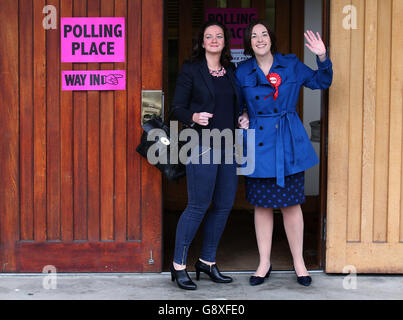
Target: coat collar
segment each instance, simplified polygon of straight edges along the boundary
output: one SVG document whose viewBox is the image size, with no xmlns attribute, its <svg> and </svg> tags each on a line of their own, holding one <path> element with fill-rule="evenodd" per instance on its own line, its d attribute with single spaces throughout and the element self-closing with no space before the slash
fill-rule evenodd
<svg viewBox="0 0 403 320">
<path fill-rule="evenodd" d="M 255 76 L 259 84 L 270 85 L 263 72 L 259 67 L 257 63 L 256 57 L 252 57 L 254 58 L 251 58 L 251 65 L 250 74 L 248 75 Z M 282 67 L 280 68 L 286 67 L 286 65 L 283 60 L 281 54 L 277 53 L 276 53 L 273 58 L 273 62 L 272 66 L 270 70 L 272 70 L 278 67 Z"/>
<path fill-rule="evenodd" d="M 286 67 L 286 63 L 283 61 L 282 54 L 276 53 L 273 57 L 273 63 L 271 68 L 282 67 Z M 252 72 L 257 70 L 258 68 L 256 57 L 253 57 L 251 62 L 252 62 L 251 70 Z"/>
</svg>

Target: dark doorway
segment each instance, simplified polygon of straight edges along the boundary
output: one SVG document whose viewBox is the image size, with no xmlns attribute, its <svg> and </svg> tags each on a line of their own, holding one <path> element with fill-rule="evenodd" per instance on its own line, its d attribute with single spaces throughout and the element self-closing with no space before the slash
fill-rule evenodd
<svg viewBox="0 0 403 320">
<path fill-rule="evenodd" d="M 177 73 L 184 60 L 191 54 L 192 40 L 197 34 L 198 29 L 204 20 L 205 8 L 257 8 L 259 18 L 264 19 L 275 26 L 280 53 L 295 53 L 304 63 L 304 29 L 313 26 L 318 31 L 324 31 L 322 27 L 324 7 L 321 0 L 191 0 L 166 0 L 165 5 L 165 55 L 164 82 L 166 98 L 166 110 L 168 109 L 174 92 Z M 223 271 L 246 271 L 255 270 L 258 264 L 258 254 L 254 226 L 253 207 L 244 198 L 244 180 L 241 175 L 236 200 L 218 249 L 217 261 Z M 304 216 L 304 256 L 308 270 L 314 270 L 322 268 L 322 234 L 324 210 L 323 187 L 326 181 L 322 164 L 316 167 L 313 172 L 306 173 L 306 203 L 302 205 Z M 172 260 L 177 222 L 187 203 L 186 177 L 174 182 L 163 180 L 163 271 L 167 271 Z M 275 214 L 272 253 L 273 270 L 292 270 L 292 258 L 283 225 L 281 212 L 276 209 Z M 320 91 L 316 97 L 311 97 L 301 89 L 299 102 L 297 109 L 302 120 L 306 117 L 315 117 L 322 119 L 322 98 Z M 190 247 L 187 265 L 192 271 L 201 249 L 203 224 Z M 322 159 L 322 142 L 313 138 L 313 145 Z M 313 108 L 317 109 L 316 116 L 308 111 Z M 309 134 L 310 127 L 309 121 L 306 126 Z"/>
</svg>

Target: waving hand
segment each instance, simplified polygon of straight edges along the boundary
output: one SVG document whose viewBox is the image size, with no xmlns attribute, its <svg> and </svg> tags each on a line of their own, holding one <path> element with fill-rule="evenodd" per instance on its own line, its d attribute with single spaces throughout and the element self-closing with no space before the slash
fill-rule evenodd
<svg viewBox="0 0 403 320">
<path fill-rule="evenodd" d="M 319 33 L 317 31 L 316 36 L 311 30 L 307 30 L 304 34 L 305 38 L 309 42 L 305 44 L 310 51 L 316 55 L 320 57 L 319 58 L 322 62 L 326 57 L 326 48 L 323 42 Z"/>
</svg>

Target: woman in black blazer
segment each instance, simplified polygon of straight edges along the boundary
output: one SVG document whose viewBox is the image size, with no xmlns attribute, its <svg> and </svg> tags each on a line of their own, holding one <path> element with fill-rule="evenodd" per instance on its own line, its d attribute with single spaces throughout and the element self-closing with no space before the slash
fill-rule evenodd
<svg viewBox="0 0 403 320">
<path fill-rule="evenodd" d="M 170 268 L 172 281 L 176 280 L 179 287 L 183 289 L 193 290 L 197 288 L 190 278 L 186 270 L 186 261 L 189 247 L 205 215 L 203 245 L 201 255 L 195 266 L 197 281 L 201 272 L 208 274 L 213 281 L 223 283 L 231 282 L 232 278 L 222 275 L 219 271 L 215 262 L 216 252 L 219 241 L 225 227 L 227 219 L 234 202 L 237 186 L 236 163 L 223 163 L 225 147 L 222 141 L 213 144 L 209 139 L 207 142 L 202 139 L 196 147 L 196 157 L 191 156 L 190 161 L 186 166 L 188 197 L 188 203 L 178 222 L 176 233 L 175 249 L 173 262 Z M 203 25 L 190 60 L 184 63 L 177 78 L 177 83 L 172 106 L 172 115 L 181 122 L 197 131 L 201 137 L 203 129 L 218 129 L 218 133 L 226 129 L 231 130 L 233 135 L 236 127 L 247 129 L 250 122 L 246 113 L 240 115 L 238 94 L 234 74 L 229 46 L 229 34 L 227 28 L 219 22 L 208 22 Z M 221 152 L 221 162 L 212 161 L 212 155 Z M 231 138 L 226 144 L 230 143 L 233 148 L 233 141 Z M 211 210 L 206 214 L 211 202 Z"/>
</svg>

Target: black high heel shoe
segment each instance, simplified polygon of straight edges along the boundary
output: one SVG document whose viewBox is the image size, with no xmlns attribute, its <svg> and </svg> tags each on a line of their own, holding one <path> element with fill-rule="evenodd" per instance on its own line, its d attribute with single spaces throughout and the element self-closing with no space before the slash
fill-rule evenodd
<svg viewBox="0 0 403 320">
<path fill-rule="evenodd" d="M 251 276 L 249 280 L 250 285 L 253 286 L 259 285 L 263 283 L 264 283 L 265 279 L 269 277 L 272 270 L 272 265 L 270 265 L 270 267 L 268 271 L 264 277 L 256 276 Z"/>
<path fill-rule="evenodd" d="M 171 280 L 174 281 L 176 280 L 177 285 L 182 289 L 189 290 L 196 290 L 197 286 L 190 278 L 186 270 L 187 269 L 181 270 L 176 270 L 172 264 L 170 267 L 171 276 Z"/>
<path fill-rule="evenodd" d="M 302 285 L 305 286 L 310 286 L 310 285 L 312 282 L 312 278 L 309 276 L 297 276 L 297 282 Z"/>
<path fill-rule="evenodd" d="M 297 282 L 301 285 L 306 286 L 310 286 L 310 285 L 312 282 L 312 278 L 309 276 L 298 276 L 298 275 L 295 270 L 295 266 L 294 269 L 294 270 L 297 276 Z"/>
<path fill-rule="evenodd" d="M 200 278 L 200 272 L 203 272 L 210 276 L 211 280 L 217 283 L 228 283 L 232 282 L 233 279 L 231 277 L 225 276 L 220 273 L 216 264 L 210 265 L 204 263 L 199 260 L 198 260 L 195 265 L 196 271 L 196 279 L 199 280 Z"/>
</svg>

